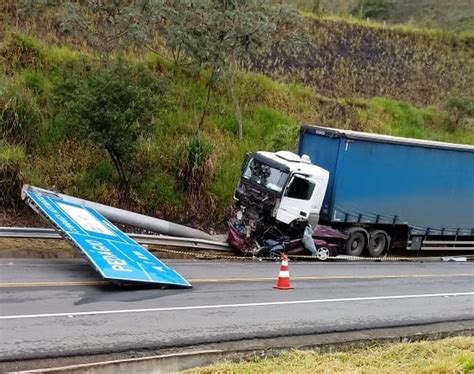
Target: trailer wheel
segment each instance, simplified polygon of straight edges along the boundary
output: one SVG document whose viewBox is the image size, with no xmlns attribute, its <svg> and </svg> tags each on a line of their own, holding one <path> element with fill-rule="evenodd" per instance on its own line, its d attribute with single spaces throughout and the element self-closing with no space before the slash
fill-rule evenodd
<svg viewBox="0 0 474 374">
<path fill-rule="evenodd" d="M 368 249 L 369 255 L 372 257 L 378 257 L 382 255 L 388 249 L 389 243 L 389 236 L 385 231 L 381 230 L 375 230 L 370 232 L 370 237 Z"/>
<path fill-rule="evenodd" d="M 367 237 L 364 231 L 360 229 L 353 230 L 348 230 L 349 237 L 346 242 L 346 254 L 350 256 L 360 256 L 366 247 L 367 243 Z"/>
</svg>

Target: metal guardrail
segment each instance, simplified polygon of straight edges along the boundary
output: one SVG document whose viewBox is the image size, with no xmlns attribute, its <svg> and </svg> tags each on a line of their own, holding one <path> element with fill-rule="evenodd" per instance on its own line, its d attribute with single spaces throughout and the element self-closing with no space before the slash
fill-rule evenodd
<svg viewBox="0 0 474 374">
<path fill-rule="evenodd" d="M 17 238 L 24 239 L 28 238 L 37 239 L 63 239 L 54 229 L 44 228 L 15 227 L 0 227 L 0 238 Z"/>
<path fill-rule="evenodd" d="M 141 244 L 159 245 L 163 246 L 178 247 L 202 249 L 229 252 L 230 248 L 228 244 L 224 242 L 189 238 L 160 235 L 151 235 L 145 234 L 127 233 L 127 235 Z M 45 228 L 13 227 L 0 227 L 0 238 L 34 239 L 63 239 L 59 233 L 53 229 Z"/>
<path fill-rule="evenodd" d="M 225 252 L 232 252 L 228 244 L 224 242 L 200 239 L 157 235 L 126 233 L 140 244 L 147 244 L 165 247 L 179 247 L 189 249 L 197 249 L 218 251 Z M 45 228 L 15 227 L 0 227 L 0 238 L 35 239 L 63 239 L 58 232 L 53 229 Z M 408 257 L 386 256 L 382 258 L 355 257 L 343 255 L 337 255 L 333 259 L 352 261 L 394 261 L 431 260 L 455 261 L 456 257 L 424 257 L 412 256 Z M 182 254 L 191 254 L 191 252 L 182 252 L 175 250 L 166 250 L 163 248 L 162 251 Z M 228 255 L 209 255 L 208 258 L 228 258 Z M 312 256 L 290 256 L 296 258 L 309 258 Z M 249 257 L 237 257 L 244 260 L 253 259 Z M 463 256 L 472 260 L 473 256 Z M 231 259 L 236 259 L 233 255 Z"/>
</svg>

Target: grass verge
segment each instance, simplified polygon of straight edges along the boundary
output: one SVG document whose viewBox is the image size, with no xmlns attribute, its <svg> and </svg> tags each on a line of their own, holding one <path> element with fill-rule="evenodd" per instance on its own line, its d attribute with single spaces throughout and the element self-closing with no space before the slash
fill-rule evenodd
<svg viewBox="0 0 474 374">
<path fill-rule="evenodd" d="M 442 373 L 474 373 L 474 337 L 455 337 L 436 341 L 426 341 L 406 343 L 375 345 L 349 351 L 345 351 L 323 354 L 312 351 L 302 351 L 296 350 L 271 358 L 258 358 L 250 362 L 242 362 L 236 363 L 226 362 L 207 367 L 190 370 L 184 373 L 322 373 Z"/>
</svg>

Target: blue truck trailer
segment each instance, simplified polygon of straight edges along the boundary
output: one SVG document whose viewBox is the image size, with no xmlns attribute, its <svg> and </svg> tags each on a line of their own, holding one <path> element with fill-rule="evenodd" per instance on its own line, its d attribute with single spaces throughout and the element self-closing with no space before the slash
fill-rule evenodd
<svg viewBox="0 0 474 374">
<path fill-rule="evenodd" d="M 474 250 L 474 146 L 395 137 L 315 126 L 301 126 L 298 154 L 286 151 L 270 152 L 260 151 L 247 155 L 235 193 L 229 221 L 229 244 L 246 254 L 271 253 L 275 247 L 280 251 L 288 251 L 302 244 L 306 250 L 319 257 L 336 252 L 356 256 L 366 254 L 377 257 L 396 247 L 412 250 Z"/>
<path fill-rule="evenodd" d="M 320 221 L 333 227 L 341 229 L 356 236 L 364 236 L 363 245 L 367 246 L 372 237 L 383 235 L 392 246 L 398 245 L 411 250 L 431 250 L 474 249 L 474 146 L 454 144 L 389 136 L 314 126 L 303 126 L 300 132 L 299 155 L 308 155 L 313 163 L 329 171 L 329 180 L 320 215 Z"/>
</svg>

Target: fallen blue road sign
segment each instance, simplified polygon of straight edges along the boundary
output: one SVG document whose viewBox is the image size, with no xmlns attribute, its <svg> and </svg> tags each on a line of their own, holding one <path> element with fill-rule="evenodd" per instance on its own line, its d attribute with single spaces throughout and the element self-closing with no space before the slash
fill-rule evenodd
<svg viewBox="0 0 474 374">
<path fill-rule="evenodd" d="M 66 236 L 83 252 L 98 271 L 104 279 L 126 282 L 142 282 L 185 287 L 191 287 L 190 283 L 185 280 L 182 276 L 159 260 L 152 254 L 121 231 L 100 214 L 93 209 L 66 201 L 54 195 L 39 192 L 27 191 L 27 203 L 35 209 L 40 211 L 62 234 Z"/>
</svg>

